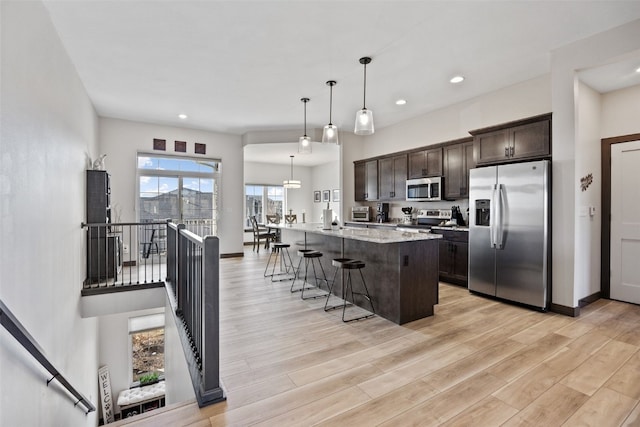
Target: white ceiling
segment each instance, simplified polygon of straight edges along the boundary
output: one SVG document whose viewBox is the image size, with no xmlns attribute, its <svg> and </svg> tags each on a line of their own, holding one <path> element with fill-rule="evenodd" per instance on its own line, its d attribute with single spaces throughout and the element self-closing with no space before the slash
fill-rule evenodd
<svg viewBox="0 0 640 427">
<path fill-rule="evenodd" d="M 352 130 L 356 110 L 362 107 L 363 69 L 357 60 L 364 55 L 374 58 L 367 68 L 367 105 L 374 113 L 376 129 L 550 72 L 550 50 L 640 18 L 640 1 L 272 1 L 69 1 L 45 0 L 46 7 L 99 115 L 118 118 L 240 134 L 270 130 L 299 129 L 302 134 L 303 108 L 300 97 L 312 98 L 308 105 L 308 128 L 320 128 L 328 122 L 329 94 L 325 81 L 335 79 L 333 121 L 343 132 Z M 631 70 L 640 67 L 640 58 L 629 58 L 624 67 L 593 77 L 592 87 L 606 90 L 640 82 Z M 467 79 L 457 86 L 447 82 L 455 74 L 463 74 Z M 393 101 L 405 98 L 408 103 L 400 108 Z M 181 112 L 189 116 L 184 122 L 176 117 Z"/>
</svg>

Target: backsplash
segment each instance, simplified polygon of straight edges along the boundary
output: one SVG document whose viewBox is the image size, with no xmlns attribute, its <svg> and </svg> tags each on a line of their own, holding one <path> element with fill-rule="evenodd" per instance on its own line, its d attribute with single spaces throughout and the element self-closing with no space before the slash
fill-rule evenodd
<svg viewBox="0 0 640 427">
<path fill-rule="evenodd" d="M 389 222 L 397 223 L 402 221 L 403 217 L 403 213 L 401 209 L 404 207 L 413 207 L 413 214 L 414 219 L 419 209 L 451 209 L 452 206 L 459 206 L 466 224 L 468 224 L 468 199 L 460 199 L 453 201 L 421 202 L 389 202 Z M 361 205 L 370 206 L 372 215 L 375 220 L 377 202 L 366 202 L 356 205 Z"/>
</svg>

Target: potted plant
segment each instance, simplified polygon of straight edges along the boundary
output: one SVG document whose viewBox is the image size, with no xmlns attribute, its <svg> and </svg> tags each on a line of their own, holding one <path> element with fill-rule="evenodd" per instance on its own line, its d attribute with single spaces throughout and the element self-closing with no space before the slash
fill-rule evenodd
<svg viewBox="0 0 640 427">
<path fill-rule="evenodd" d="M 151 384 L 157 383 L 159 380 L 159 376 L 157 372 L 154 372 L 143 375 L 139 379 L 140 386 L 150 385 Z"/>
</svg>

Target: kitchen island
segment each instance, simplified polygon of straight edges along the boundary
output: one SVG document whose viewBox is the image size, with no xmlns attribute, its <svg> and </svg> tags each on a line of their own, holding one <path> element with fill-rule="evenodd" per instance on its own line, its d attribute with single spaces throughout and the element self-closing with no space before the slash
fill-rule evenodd
<svg viewBox="0 0 640 427">
<path fill-rule="evenodd" d="M 330 281 L 333 276 L 335 269 L 330 262 L 335 258 L 350 258 L 362 261 L 367 265 L 362 271 L 377 314 L 397 324 L 402 324 L 433 315 L 433 307 L 438 301 L 438 241 L 442 236 L 428 233 L 400 231 L 391 229 L 374 229 L 346 227 L 332 230 L 322 230 L 322 224 L 311 224 L 280 225 L 282 242 L 291 244 L 291 254 L 294 258 L 298 249 L 312 249 L 322 252 L 323 256 L 320 260 Z M 337 296 L 342 294 L 343 276 L 338 275 L 333 291 Z M 360 281 L 355 278 L 355 287 Z"/>
</svg>

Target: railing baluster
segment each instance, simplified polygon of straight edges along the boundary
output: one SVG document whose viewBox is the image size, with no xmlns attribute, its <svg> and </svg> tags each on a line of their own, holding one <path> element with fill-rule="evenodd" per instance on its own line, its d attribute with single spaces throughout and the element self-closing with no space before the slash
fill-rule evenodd
<svg viewBox="0 0 640 427">
<path fill-rule="evenodd" d="M 224 400 L 225 396 L 219 381 L 219 239 L 213 236 L 200 237 L 189 231 L 181 224 L 177 226 L 169 223 L 167 257 L 168 279 L 177 271 L 174 280 L 170 280 L 168 284 L 171 303 L 182 322 L 178 322 L 179 332 L 184 348 L 198 403 L 202 406 Z M 177 259 L 175 270 L 170 266 L 170 259 Z M 172 234 L 176 236 L 177 245 L 172 245 Z"/>
</svg>

